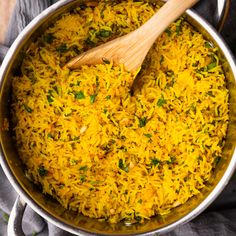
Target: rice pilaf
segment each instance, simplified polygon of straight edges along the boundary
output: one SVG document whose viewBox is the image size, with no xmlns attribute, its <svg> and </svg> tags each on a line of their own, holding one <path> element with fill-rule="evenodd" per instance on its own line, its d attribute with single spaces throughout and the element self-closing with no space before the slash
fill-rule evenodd
<svg viewBox="0 0 236 236">
<path fill-rule="evenodd" d="M 135 76 L 124 70 L 123 66 L 113 66 L 112 62 L 105 60 L 103 65 L 88 66 L 72 71 L 64 67 L 66 62 L 80 53 L 107 41 L 125 34 L 139 27 L 158 10 L 158 5 L 137 1 L 103 1 L 79 5 L 74 11 L 63 15 L 35 42 L 30 45 L 21 67 L 21 75 L 13 79 L 13 91 L 12 114 L 17 146 L 19 155 L 27 167 L 27 173 L 35 183 L 42 185 L 43 192 L 51 195 L 59 201 L 61 205 L 90 217 L 104 219 L 111 223 L 116 223 L 124 219 L 141 221 L 157 214 L 167 214 L 174 208 L 184 203 L 193 196 L 199 194 L 212 175 L 213 170 L 221 156 L 228 123 L 228 92 L 223 71 L 217 55 L 218 48 L 214 46 L 182 18 L 171 25 L 156 42 L 150 51 L 139 74 L 140 86 L 131 93 L 130 88 Z"/>
</svg>

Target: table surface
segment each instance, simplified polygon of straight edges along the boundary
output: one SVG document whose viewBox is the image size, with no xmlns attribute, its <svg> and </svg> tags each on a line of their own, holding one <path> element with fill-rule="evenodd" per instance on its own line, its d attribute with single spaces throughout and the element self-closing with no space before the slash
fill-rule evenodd
<svg viewBox="0 0 236 236">
<path fill-rule="evenodd" d="M 15 5 L 16 0 L 0 0 L 0 13 L 1 11 L 0 18 L 0 43 L 3 43 L 4 41 L 5 35 L 8 25 L 10 18 L 11 15 Z"/>
</svg>

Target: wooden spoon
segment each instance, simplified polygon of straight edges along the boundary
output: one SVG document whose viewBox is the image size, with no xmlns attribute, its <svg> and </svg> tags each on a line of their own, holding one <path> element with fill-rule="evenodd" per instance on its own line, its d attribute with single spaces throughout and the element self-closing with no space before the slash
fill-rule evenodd
<svg viewBox="0 0 236 236">
<path fill-rule="evenodd" d="M 83 65 L 91 65 L 104 63 L 104 61 L 112 61 L 116 65 L 123 64 L 127 71 L 134 72 L 138 70 L 141 66 L 149 50 L 159 35 L 161 35 L 166 28 L 174 21 L 179 17 L 189 8 L 200 0 L 170 0 L 143 25 L 139 28 L 132 32 L 124 36 L 115 39 L 85 52 L 76 57 L 66 64 L 67 67 L 71 69 L 75 69 Z"/>
</svg>

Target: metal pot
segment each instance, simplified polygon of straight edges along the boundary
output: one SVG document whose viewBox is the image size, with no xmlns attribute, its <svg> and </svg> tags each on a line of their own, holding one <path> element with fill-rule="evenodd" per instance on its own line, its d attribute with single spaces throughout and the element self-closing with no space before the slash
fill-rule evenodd
<svg viewBox="0 0 236 236">
<path fill-rule="evenodd" d="M 223 40 L 214 28 L 200 16 L 192 10 L 186 11 L 186 20 L 201 32 L 205 38 L 212 42 L 220 48 L 220 57 L 227 80 L 227 84 L 230 94 L 230 120 L 225 144 L 223 153 L 224 157 L 217 166 L 214 172 L 211 180 L 198 196 L 192 198 L 184 204 L 172 210 L 171 213 L 163 217 L 157 216 L 151 218 L 151 220 L 141 224 L 131 224 L 119 223 L 115 225 L 110 225 L 105 222 L 99 222 L 98 220 L 79 215 L 60 206 L 58 202 L 47 196 L 43 195 L 41 191 L 32 183 L 27 179 L 24 173 L 24 169 L 15 149 L 11 131 L 1 130 L 0 136 L 1 142 L 1 152 L 0 159 L 1 165 L 5 173 L 12 185 L 19 195 L 14 206 L 9 220 L 8 231 L 9 235 L 23 235 L 21 224 L 22 217 L 26 203 L 35 211 L 45 219 L 62 229 L 75 234 L 88 235 L 149 235 L 159 233 L 165 233 L 191 220 L 198 215 L 213 202 L 227 184 L 236 167 L 236 154 L 234 153 L 236 141 L 236 86 L 235 82 L 236 76 L 236 66 L 232 55 Z M 12 78 L 17 72 L 25 51 L 30 43 L 61 14 L 74 8 L 76 4 L 81 3 L 81 0 L 62 0 L 48 8 L 32 21 L 22 32 L 9 50 L 1 67 L 0 72 L 0 127 L 3 127 L 4 119 L 10 117 L 10 104 L 11 84 Z M 229 4 L 229 0 L 218 0 L 218 11 L 222 14 Z"/>
</svg>

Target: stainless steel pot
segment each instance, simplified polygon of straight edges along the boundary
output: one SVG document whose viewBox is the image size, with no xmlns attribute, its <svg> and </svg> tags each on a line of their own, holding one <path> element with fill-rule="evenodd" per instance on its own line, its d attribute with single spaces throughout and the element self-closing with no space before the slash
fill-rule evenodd
<svg viewBox="0 0 236 236">
<path fill-rule="evenodd" d="M 26 203 L 35 211 L 45 219 L 62 229 L 75 234 L 88 235 L 148 235 L 164 233 L 174 229 L 174 228 L 191 220 L 198 215 L 211 204 L 224 188 L 228 182 L 235 169 L 236 163 L 235 145 L 236 143 L 236 121 L 236 86 L 235 82 L 236 76 L 236 66 L 232 55 L 223 40 L 214 28 L 196 13 L 192 10 L 186 11 L 186 20 L 201 32 L 205 38 L 212 42 L 220 48 L 220 59 L 222 63 L 227 80 L 227 85 L 230 92 L 230 119 L 224 151 L 224 157 L 217 166 L 214 172 L 212 179 L 202 191 L 202 194 L 190 199 L 187 203 L 172 210 L 171 213 L 163 217 L 157 216 L 142 224 L 128 224 L 120 223 L 116 225 L 110 225 L 106 223 L 80 215 L 78 215 L 74 212 L 66 210 L 55 201 L 47 196 L 43 195 L 39 189 L 27 179 L 24 173 L 24 169 L 15 149 L 11 131 L 1 129 L 0 137 L 1 143 L 1 152 L 0 159 L 1 165 L 7 177 L 19 195 L 14 206 L 9 220 L 8 233 L 10 236 L 17 235 L 23 235 L 21 224 L 22 217 Z M 28 45 L 62 13 L 73 9 L 82 0 L 61 0 L 43 12 L 26 27 L 16 40 L 8 52 L 2 65 L 0 71 L 0 127 L 3 127 L 5 117 L 9 120 L 10 114 L 10 103 L 11 85 L 12 77 L 17 74 L 18 69 Z M 229 5 L 229 0 L 218 0 L 218 7 L 220 27 L 222 27 L 221 14 L 227 10 Z"/>
</svg>

